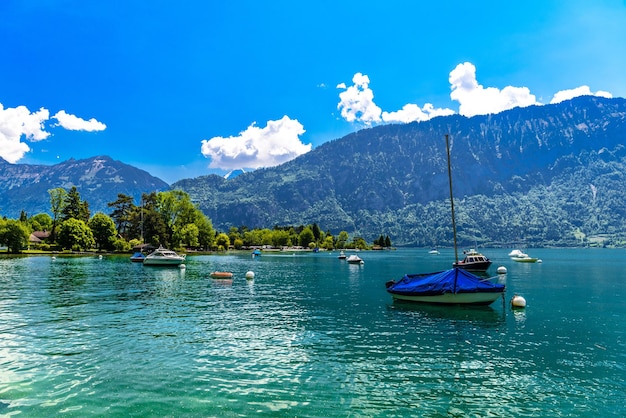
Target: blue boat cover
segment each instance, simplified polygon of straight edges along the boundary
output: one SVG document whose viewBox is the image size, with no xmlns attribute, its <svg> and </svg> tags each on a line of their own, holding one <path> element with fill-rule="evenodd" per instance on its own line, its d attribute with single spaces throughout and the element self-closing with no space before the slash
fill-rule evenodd
<svg viewBox="0 0 626 418">
<path fill-rule="evenodd" d="M 400 280 L 387 288 L 388 292 L 393 293 L 407 295 L 415 295 L 428 296 L 439 295 L 447 293 L 477 293 L 504 292 L 505 284 L 492 283 L 488 280 L 484 280 L 461 268 L 454 268 L 449 270 L 440 272 L 423 274 L 407 274 Z"/>
</svg>

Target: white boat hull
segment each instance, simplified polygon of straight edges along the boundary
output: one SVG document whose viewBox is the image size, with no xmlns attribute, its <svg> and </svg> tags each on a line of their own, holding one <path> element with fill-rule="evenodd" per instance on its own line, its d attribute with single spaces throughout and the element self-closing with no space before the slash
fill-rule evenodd
<svg viewBox="0 0 626 418">
<path fill-rule="evenodd" d="M 512 260 L 516 262 L 529 263 L 535 263 L 539 260 L 537 258 L 527 257 L 511 257 Z"/>
<path fill-rule="evenodd" d="M 397 300 L 426 303 L 441 304 L 467 304 L 486 305 L 492 303 L 502 295 L 502 293 L 496 292 L 486 292 L 482 293 L 447 293 L 440 295 L 420 296 L 422 295 L 410 295 L 396 294 L 392 293 L 392 297 Z"/>
<path fill-rule="evenodd" d="M 172 266 L 176 266 L 182 264 L 184 261 L 184 259 L 150 259 L 146 258 L 143 262 L 144 265 L 155 265 Z"/>
<path fill-rule="evenodd" d="M 185 261 L 186 255 L 179 255 L 172 251 L 161 247 L 156 250 L 145 258 L 143 262 L 144 265 L 163 266 L 179 266 Z"/>
</svg>

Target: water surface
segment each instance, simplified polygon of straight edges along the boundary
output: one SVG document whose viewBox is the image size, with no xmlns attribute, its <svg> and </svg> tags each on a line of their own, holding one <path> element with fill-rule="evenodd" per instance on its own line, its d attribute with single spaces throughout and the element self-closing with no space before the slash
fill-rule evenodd
<svg viewBox="0 0 626 418">
<path fill-rule="evenodd" d="M 0 257 L 0 416 L 76 416 L 113 415 L 136 416 L 283 416 L 287 417 L 376 416 L 622 416 L 626 415 L 626 314 L 623 267 L 626 262 L 626 251 L 602 249 L 540 249 L 528 251 L 544 263 L 536 264 L 513 263 L 502 249 L 484 250 L 495 262 L 491 274 L 499 264 L 508 267 L 506 297 L 487 307 L 446 307 L 393 303 L 383 284 L 404 274 L 446 269 L 452 261 L 452 250 L 442 250 L 440 255 L 429 255 L 427 249 L 406 249 L 394 251 L 360 253 L 365 265 L 351 265 L 337 259 L 338 253 L 275 253 L 253 259 L 249 254 L 233 255 L 188 256 L 185 269 L 152 267 L 130 262 L 127 256 L 83 257 Z M 508 302 L 514 293 L 523 295 L 529 304 L 525 310 L 511 310 Z M 233 271 L 233 282 L 210 279 L 210 271 Z M 245 280 L 246 271 L 255 271 L 255 280 Z"/>
</svg>

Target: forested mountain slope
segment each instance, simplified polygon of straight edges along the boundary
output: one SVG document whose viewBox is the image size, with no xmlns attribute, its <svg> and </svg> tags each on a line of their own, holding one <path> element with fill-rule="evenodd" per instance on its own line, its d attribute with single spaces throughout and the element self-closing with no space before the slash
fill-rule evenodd
<svg viewBox="0 0 626 418">
<path fill-rule="evenodd" d="M 525 242 L 529 245 L 567 245 L 584 243 L 586 238 L 601 234 L 615 241 L 621 240 L 626 230 L 624 203 L 626 156 L 626 100 L 585 96 L 557 104 L 514 109 L 498 114 L 468 118 L 457 115 L 436 118 L 427 122 L 381 126 L 363 130 L 325 144 L 281 166 L 246 173 L 229 180 L 214 175 L 179 181 L 171 186 L 187 191 L 218 229 L 226 230 L 231 226 L 263 227 L 316 223 L 336 234 L 342 229 L 370 240 L 384 233 L 399 245 L 451 244 L 445 135 L 450 134 L 454 189 L 460 237 L 463 245 Z"/>
</svg>

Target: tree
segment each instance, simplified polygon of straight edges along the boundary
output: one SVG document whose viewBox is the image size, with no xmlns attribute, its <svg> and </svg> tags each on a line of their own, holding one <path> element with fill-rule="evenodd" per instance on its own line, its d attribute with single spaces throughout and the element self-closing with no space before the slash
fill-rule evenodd
<svg viewBox="0 0 626 418">
<path fill-rule="evenodd" d="M 388 248 L 392 247 L 391 246 L 391 241 L 389 236 L 387 235 L 385 239 L 385 244 L 384 246 Z"/>
<path fill-rule="evenodd" d="M 355 237 L 353 240 L 353 244 L 354 248 L 361 249 L 367 249 L 368 247 L 367 242 L 361 237 Z"/>
<path fill-rule="evenodd" d="M 306 226 L 299 235 L 298 238 L 299 245 L 303 247 L 308 247 L 310 243 L 314 242 L 315 238 L 311 227 Z"/>
<path fill-rule="evenodd" d="M 334 247 L 334 239 L 332 235 L 327 235 L 324 240 L 322 244 L 322 247 L 328 250 L 332 250 Z"/>
<path fill-rule="evenodd" d="M 348 233 L 345 231 L 341 231 L 338 236 L 337 240 L 336 247 L 340 249 L 345 248 L 347 242 L 349 238 L 349 237 Z"/>
<path fill-rule="evenodd" d="M 198 240 L 199 246 L 206 249 L 211 248 L 215 234 L 212 224 L 209 218 L 204 215 L 200 210 L 197 210 L 197 217 L 194 224 L 198 227 Z"/>
<path fill-rule="evenodd" d="M 215 245 L 217 246 L 218 250 L 222 251 L 228 249 L 230 245 L 230 240 L 227 234 L 223 233 L 219 233 L 216 238 L 215 241 Z"/>
<path fill-rule="evenodd" d="M 29 222 L 33 231 L 47 231 L 51 230 L 52 226 L 52 218 L 46 213 L 40 213 L 29 218 Z"/>
<path fill-rule="evenodd" d="M 318 242 L 320 240 L 321 236 L 321 231 L 317 223 L 313 223 L 311 228 L 315 241 L 316 242 Z"/>
<path fill-rule="evenodd" d="M 81 220 L 87 223 L 90 217 L 89 206 L 87 202 L 81 200 L 80 195 L 75 185 L 72 187 L 65 197 L 65 204 L 62 211 L 62 220 L 74 219 Z"/>
<path fill-rule="evenodd" d="M 133 202 L 133 197 L 118 192 L 118 198 L 115 202 L 110 202 L 106 205 L 114 209 L 109 215 L 114 222 L 117 230 L 124 237 L 128 238 L 127 232 L 131 222 L 131 216 L 135 206 Z"/>
<path fill-rule="evenodd" d="M 95 244 L 94 238 L 91 230 L 84 221 L 73 218 L 69 218 L 60 225 L 58 236 L 58 243 L 64 248 L 79 251 L 87 250 L 93 248 Z"/>
<path fill-rule="evenodd" d="M 53 215 L 53 219 L 50 239 L 52 242 L 56 241 L 56 230 L 57 224 L 63 211 L 65 204 L 65 200 L 67 193 L 66 189 L 60 188 L 57 188 L 48 190 L 50 198 L 51 211 Z"/>
<path fill-rule="evenodd" d="M 15 220 L 10 219 L 8 220 L 0 220 L 0 243 L 5 244 L 7 247 L 9 252 L 14 253 L 18 253 L 28 245 L 30 234 L 31 232 L 25 223 Z"/>
<path fill-rule="evenodd" d="M 103 213 L 97 213 L 89 220 L 88 225 L 92 232 L 97 248 L 100 250 L 104 249 L 109 250 L 113 248 L 117 234 L 114 222 L 110 217 Z"/>
<path fill-rule="evenodd" d="M 198 240 L 199 232 L 198 228 L 195 224 L 191 223 L 192 224 L 187 224 L 178 229 L 178 227 L 175 231 L 175 240 L 185 247 L 199 247 L 199 238 Z"/>
<path fill-rule="evenodd" d="M 164 221 L 157 209 L 158 201 L 157 194 L 154 192 L 142 195 L 142 201 L 144 202 L 143 209 L 143 234 L 145 242 L 148 242 L 157 245 L 167 245 L 168 240 L 167 229 Z"/>
</svg>

